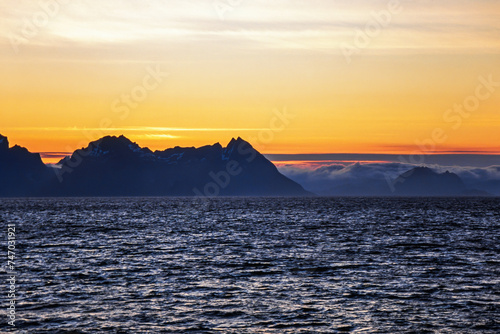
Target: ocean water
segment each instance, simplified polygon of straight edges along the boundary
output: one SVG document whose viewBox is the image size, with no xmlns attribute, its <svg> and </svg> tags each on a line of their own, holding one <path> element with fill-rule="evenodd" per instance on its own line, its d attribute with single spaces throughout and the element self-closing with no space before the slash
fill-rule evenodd
<svg viewBox="0 0 500 334">
<path fill-rule="evenodd" d="M 406 333 L 500 333 L 500 199 L 470 199 L 280 198 L 225 198 L 202 200 L 183 198 L 96 199 L 0 199 L 0 221 L 2 228 L 2 252 L 7 253 L 6 224 L 16 224 L 17 318 L 16 325 L 17 333 Z M 5 310 L 8 305 L 4 298 L 0 332 L 10 332 Z"/>
</svg>

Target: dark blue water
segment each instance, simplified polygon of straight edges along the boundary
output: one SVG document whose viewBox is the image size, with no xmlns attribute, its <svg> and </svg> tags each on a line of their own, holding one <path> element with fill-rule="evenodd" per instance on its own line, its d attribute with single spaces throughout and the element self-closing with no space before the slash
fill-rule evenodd
<svg viewBox="0 0 500 334">
<path fill-rule="evenodd" d="M 140 198 L 136 199 L 72 199 L 0 200 L 0 218 L 4 240 L 8 222 L 17 226 L 18 257 L 16 265 L 18 273 L 17 333 L 347 333 L 500 333 L 500 199 L 280 199 L 226 198 L 209 200 Z M 0 331 L 10 331 L 3 311 Z M 6 254 L 6 240 L 2 241 L 2 252 Z"/>
</svg>

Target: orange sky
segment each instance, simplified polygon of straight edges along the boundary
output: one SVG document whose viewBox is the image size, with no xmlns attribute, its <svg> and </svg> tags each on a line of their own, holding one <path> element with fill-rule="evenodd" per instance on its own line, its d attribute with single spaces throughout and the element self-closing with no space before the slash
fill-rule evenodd
<svg viewBox="0 0 500 334">
<path fill-rule="evenodd" d="M 76 1 L 66 4 L 51 0 L 51 7 L 43 8 L 37 2 L 7 0 L 0 3 L 0 134 L 8 136 L 11 144 L 19 144 L 35 152 L 69 152 L 103 136 L 123 134 L 143 146 L 159 149 L 175 146 L 199 146 L 216 142 L 227 143 L 231 137 L 242 136 L 264 153 L 410 153 L 414 151 L 475 151 L 500 152 L 500 34 L 500 2 L 491 0 L 469 1 L 442 1 L 438 4 L 401 1 L 393 8 L 390 1 L 296 1 L 292 3 L 249 1 L 217 11 L 210 1 L 176 1 L 120 2 Z"/>
</svg>

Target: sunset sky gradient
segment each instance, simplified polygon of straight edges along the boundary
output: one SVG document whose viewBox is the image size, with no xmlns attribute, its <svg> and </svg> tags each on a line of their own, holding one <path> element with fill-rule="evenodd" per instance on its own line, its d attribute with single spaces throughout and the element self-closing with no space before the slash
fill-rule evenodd
<svg viewBox="0 0 500 334">
<path fill-rule="evenodd" d="M 176 146 L 200 146 L 220 141 L 224 145 L 233 137 L 242 136 L 264 153 L 382 153 L 409 154 L 415 150 L 435 152 L 477 152 L 500 153 L 500 2 L 496 0 L 386 1 L 351 0 L 241 1 L 97 1 L 93 0 L 67 1 L 46 0 L 38 1 L 5 0 L 0 2 L 0 131 L 12 142 L 36 152 L 69 152 L 105 135 L 123 134 L 143 146 L 160 149 Z M 144 93 L 146 83 L 146 95 L 127 104 L 122 102 L 123 94 Z M 285 112 L 294 116 L 286 122 L 276 123 L 276 114 Z M 159 69 L 163 76 L 159 82 L 150 77 L 152 69 Z M 455 105 L 464 105 L 469 111 L 456 112 Z M 357 51 L 347 58 L 344 50 L 353 50 Z M 485 88 L 484 80 L 496 83 Z"/>
</svg>

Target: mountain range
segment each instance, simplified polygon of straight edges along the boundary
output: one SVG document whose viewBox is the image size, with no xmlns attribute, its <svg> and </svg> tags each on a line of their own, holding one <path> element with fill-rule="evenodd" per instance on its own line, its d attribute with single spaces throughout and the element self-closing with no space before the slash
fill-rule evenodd
<svg viewBox="0 0 500 334">
<path fill-rule="evenodd" d="M 143 148 L 123 136 L 118 137 L 108 136 L 92 142 L 85 148 L 77 150 L 54 166 L 45 166 L 39 155 L 18 146 L 10 148 L 6 137 L 0 136 L 0 196 L 211 196 L 307 196 L 312 195 L 295 182 L 281 174 L 274 165 L 256 150 L 247 142 L 240 138 L 232 139 L 226 147 L 222 147 L 219 143 L 198 148 L 191 147 L 187 148 L 176 147 L 162 151 L 152 151 L 148 148 Z"/>
<path fill-rule="evenodd" d="M 0 134 L 0 197 L 56 196 L 254 196 L 309 196 L 313 195 L 296 182 L 280 173 L 273 163 L 268 160 L 247 142 L 240 138 L 233 139 L 224 147 L 218 143 L 197 148 L 191 147 L 177 147 L 155 152 L 142 147 L 123 136 L 107 136 L 90 143 L 87 147 L 77 150 L 54 166 L 44 164 L 39 155 L 19 146 L 9 147 L 9 140 Z M 335 195 L 415 196 L 478 196 L 489 195 L 484 192 L 467 189 L 458 175 L 449 172 L 439 173 L 427 167 L 417 167 L 403 173 L 390 182 L 375 182 L 361 186 L 354 182 L 345 184 Z M 360 164 L 352 168 L 363 168 Z M 364 193 L 356 190 L 365 189 Z"/>
</svg>

